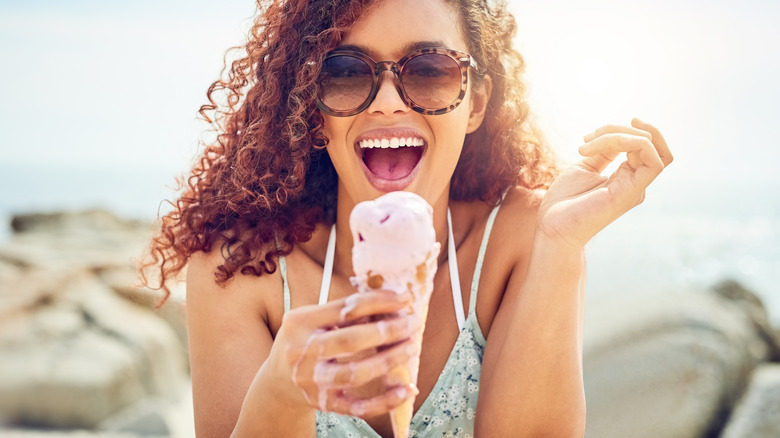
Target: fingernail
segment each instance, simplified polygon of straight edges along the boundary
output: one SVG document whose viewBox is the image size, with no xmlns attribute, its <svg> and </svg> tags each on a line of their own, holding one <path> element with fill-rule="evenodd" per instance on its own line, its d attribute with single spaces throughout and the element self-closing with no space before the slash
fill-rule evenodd
<svg viewBox="0 0 780 438">
<path fill-rule="evenodd" d="M 404 399 L 408 396 L 408 391 L 406 387 L 399 387 L 394 390 L 395 394 L 398 398 Z"/>
</svg>

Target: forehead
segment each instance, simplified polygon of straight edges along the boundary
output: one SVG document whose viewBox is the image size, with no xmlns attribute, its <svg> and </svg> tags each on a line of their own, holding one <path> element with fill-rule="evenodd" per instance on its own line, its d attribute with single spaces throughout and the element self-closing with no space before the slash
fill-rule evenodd
<svg viewBox="0 0 780 438">
<path fill-rule="evenodd" d="M 468 52 L 468 46 L 463 36 L 461 23 L 455 7 L 441 0 L 383 0 L 355 22 L 354 26 L 345 33 L 341 44 L 361 47 L 370 56 L 382 60 L 398 59 L 422 43 L 431 42 L 427 46 L 435 45 L 457 50 Z"/>
</svg>

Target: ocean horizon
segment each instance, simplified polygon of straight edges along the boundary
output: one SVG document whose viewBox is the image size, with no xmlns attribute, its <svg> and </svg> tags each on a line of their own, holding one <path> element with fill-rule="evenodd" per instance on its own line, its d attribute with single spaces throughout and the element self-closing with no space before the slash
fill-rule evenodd
<svg viewBox="0 0 780 438">
<path fill-rule="evenodd" d="M 774 323 L 780 325 L 780 295 L 777 291 L 780 280 L 780 202 L 775 194 L 780 190 L 780 182 L 743 180 L 738 183 L 723 180 L 683 184 L 673 178 L 664 182 L 663 175 L 648 191 L 645 202 L 617 220 L 593 239 L 588 246 L 588 295 L 595 298 L 618 294 L 635 294 L 674 290 L 682 291 L 706 288 L 725 279 L 734 279 L 754 291 L 763 299 Z M 110 211 L 123 218 L 152 221 L 166 211 L 165 200 L 175 199 L 175 179 L 182 171 L 162 166 L 144 168 L 112 166 L 53 167 L 49 166 L 0 165 L 0 186 L 4 187 L 0 202 L 0 243 L 11 236 L 10 221 L 13 215 L 36 212 L 77 211 L 99 208 Z"/>
</svg>

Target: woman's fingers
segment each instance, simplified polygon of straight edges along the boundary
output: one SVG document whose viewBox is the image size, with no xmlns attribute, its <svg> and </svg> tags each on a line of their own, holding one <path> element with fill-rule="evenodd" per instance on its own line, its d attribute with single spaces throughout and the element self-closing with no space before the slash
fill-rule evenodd
<svg viewBox="0 0 780 438">
<path fill-rule="evenodd" d="M 634 118 L 631 122 L 633 126 L 642 130 L 648 132 L 652 135 L 652 142 L 664 165 L 667 166 L 673 161 L 673 156 L 669 148 L 665 139 L 659 130 L 654 126 L 644 122 L 636 118 Z"/>
<path fill-rule="evenodd" d="M 318 335 L 317 341 L 321 346 L 321 356 L 325 358 L 334 358 L 352 354 L 381 346 L 394 344 L 407 339 L 418 329 L 420 322 L 418 317 L 411 315 L 409 316 L 398 316 L 386 318 L 378 321 L 353 325 L 325 332 Z"/>
<path fill-rule="evenodd" d="M 408 340 L 362 359 L 340 362 L 335 360 L 321 361 L 314 368 L 314 380 L 318 385 L 339 388 L 359 387 L 379 377 L 385 375 L 398 366 L 407 364 L 411 359 L 419 354 L 419 348 L 414 341 Z"/>
<path fill-rule="evenodd" d="M 333 412 L 366 418 L 368 418 L 383 414 L 397 407 L 409 398 L 418 394 L 419 392 L 415 386 L 410 384 L 405 386 L 399 386 L 392 388 L 380 395 L 370 398 L 362 399 L 341 390 L 336 391 L 328 400 L 327 410 Z"/>
<path fill-rule="evenodd" d="M 654 143 L 645 136 L 619 133 L 608 133 L 600 136 L 580 147 L 580 153 L 585 156 L 583 164 L 595 172 L 601 173 L 621 151 L 626 153 L 628 166 L 633 170 L 638 182 L 647 186 L 663 169 L 664 165 Z"/>
<path fill-rule="evenodd" d="M 320 305 L 301 306 L 286 313 L 284 318 L 291 320 L 290 324 L 299 327 L 307 327 L 311 329 L 327 328 L 327 329 L 353 322 L 366 316 L 394 313 L 408 306 L 412 299 L 410 293 L 398 294 L 392 291 L 384 290 L 378 290 L 361 293 L 355 293 L 344 299 L 336 300 Z"/>
<path fill-rule="evenodd" d="M 619 125 L 605 125 L 584 137 L 584 142 L 589 142 L 600 136 L 611 133 L 620 133 L 639 136 L 643 136 L 648 138 L 648 140 L 652 140 L 652 133 L 639 127 L 631 127 Z"/>
<path fill-rule="evenodd" d="M 335 301 L 341 305 L 339 316 L 342 323 L 350 323 L 368 316 L 394 313 L 408 306 L 411 302 L 413 298 L 411 292 L 406 292 L 401 294 L 388 290 L 377 290 L 360 293 L 355 293 L 342 300 Z"/>
<path fill-rule="evenodd" d="M 407 340 L 377 353 L 368 355 L 364 358 L 344 361 L 322 359 L 320 355 L 321 350 L 314 342 L 310 342 L 300 359 L 293 368 L 294 381 L 301 389 L 308 404 L 322 410 L 332 410 L 349 414 L 354 407 L 344 403 L 348 401 L 354 401 L 359 404 L 367 401 L 354 399 L 347 397 L 336 403 L 333 399 L 335 394 L 342 393 L 333 391 L 360 387 L 387 374 L 396 367 L 406 365 L 413 358 L 419 356 L 419 346 L 413 340 Z M 384 409 L 384 404 L 378 403 L 367 409 Z M 378 397 L 377 401 L 385 400 L 386 395 Z M 337 404 L 338 408 L 333 407 L 333 403 Z"/>
</svg>

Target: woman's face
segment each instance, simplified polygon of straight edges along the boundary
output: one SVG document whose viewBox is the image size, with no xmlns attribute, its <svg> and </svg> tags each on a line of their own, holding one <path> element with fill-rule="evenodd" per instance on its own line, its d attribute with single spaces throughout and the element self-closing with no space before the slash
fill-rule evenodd
<svg viewBox="0 0 780 438">
<path fill-rule="evenodd" d="M 327 149 L 339 177 L 339 197 L 348 196 L 353 203 L 375 198 L 386 192 L 401 190 L 417 193 L 433 205 L 448 193 L 450 180 L 458 161 L 466 134 L 475 130 L 482 121 L 485 99 L 471 93 L 473 79 L 469 80 L 469 86 L 465 98 L 457 108 L 443 115 L 423 115 L 406 106 L 395 87 L 391 72 L 383 72 L 376 97 L 366 110 L 354 116 L 346 117 L 324 116 L 324 131 L 329 140 Z M 456 10 L 441 0 L 385 0 L 357 21 L 354 27 L 344 35 L 341 47 L 365 53 L 375 61 L 397 61 L 412 50 L 423 47 L 441 47 L 468 52 Z M 413 147 L 383 148 L 365 146 L 378 145 L 381 141 L 411 143 Z"/>
</svg>

